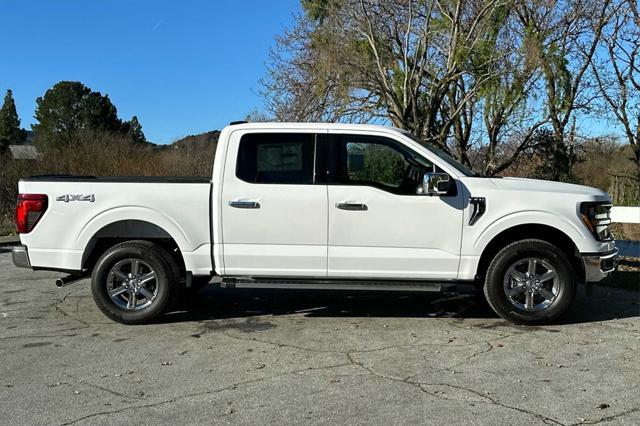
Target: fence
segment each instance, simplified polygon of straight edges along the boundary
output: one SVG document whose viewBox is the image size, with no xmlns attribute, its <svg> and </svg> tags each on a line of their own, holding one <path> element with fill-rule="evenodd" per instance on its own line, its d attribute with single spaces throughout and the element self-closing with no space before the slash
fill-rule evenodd
<svg viewBox="0 0 640 426">
<path fill-rule="evenodd" d="M 611 211 L 611 218 L 612 222 L 617 223 L 633 223 L 637 224 L 640 223 L 640 207 L 622 207 L 614 206 Z"/>
</svg>

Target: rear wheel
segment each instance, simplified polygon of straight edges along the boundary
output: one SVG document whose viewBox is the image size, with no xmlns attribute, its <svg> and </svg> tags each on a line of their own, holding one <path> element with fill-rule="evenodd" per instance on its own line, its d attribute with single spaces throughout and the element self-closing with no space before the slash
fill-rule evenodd
<svg viewBox="0 0 640 426">
<path fill-rule="evenodd" d="M 565 253 L 546 241 L 535 239 L 527 239 L 514 242 L 505 247 L 496 255 L 488 268 L 484 290 L 487 301 L 496 313 L 507 320 L 521 324 L 539 324 L 552 322 L 562 315 L 571 304 L 575 296 L 576 283 L 572 266 Z"/>
<path fill-rule="evenodd" d="M 138 324 L 150 322 L 169 308 L 174 295 L 178 277 L 175 273 L 178 269 L 172 257 L 163 249 L 157 245 L 147 241 L 129 241 L 114 246 L 104 253 L 98 261 L 92 275 L 92 291 L 95 302 L 99 308 L 106 316 L 115 321 L 127 324 Z"/>
</svg>

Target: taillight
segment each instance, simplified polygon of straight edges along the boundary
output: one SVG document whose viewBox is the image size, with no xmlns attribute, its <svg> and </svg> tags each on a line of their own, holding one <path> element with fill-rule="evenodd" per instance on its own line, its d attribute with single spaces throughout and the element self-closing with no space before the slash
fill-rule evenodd
<svg viewBox="0 0 640 426">
<path fill-rule="evenodd" d="M 46 210 L 48 205 L 48 200 L 47 195 L 41 194 L 19 194 L 17 199 L 16 216 L 16 226 L 17 232 L 22 234 L 31 232 Z"/>
</svg>

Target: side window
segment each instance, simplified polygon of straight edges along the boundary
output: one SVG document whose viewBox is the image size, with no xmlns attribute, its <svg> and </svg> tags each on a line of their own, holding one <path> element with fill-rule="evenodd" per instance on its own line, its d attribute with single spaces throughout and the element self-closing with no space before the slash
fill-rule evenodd
<svg viewBox="0 0 640 426">
<path fill-rule="evenodd" d="M 346 142 L 345 146 L 346 152 L 346 160 L 345 169 L 347 181 L 353 183 L 380 185 L 392 188 L 398 188 L 402 183 L 405 172 L 409 164 L 400 152 L 387 145 L 376 143 Z"/>
<path fill-rule="evenodd" d="M 240 141 L 236 169 L 236 176 L 240 179 L 250 183 L 273 184 L 313 184 L 314 178 L 314 168 L 315 134 L 274 133 L 251 133 L 243 136 Z"/>
<path fill-rule="evenodd" d="M 422 180 L 425 172 L 432 171 L 434 166 L 425 159 L 416 155 L 396 141 L 381 137 L 350 135 L 343 135 L 332 139 L 332 146 L 329 150 L 331 159 L 329 168 L 330 183 L 345 185 L 363 185 L 375 187 L 393 193 L 403 195 L 413 195 L 420 194 L 422 189 Z"/>
</svg>

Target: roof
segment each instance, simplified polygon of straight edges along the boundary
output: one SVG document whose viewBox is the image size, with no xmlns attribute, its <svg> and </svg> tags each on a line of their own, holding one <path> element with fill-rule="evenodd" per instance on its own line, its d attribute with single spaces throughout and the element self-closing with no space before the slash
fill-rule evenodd
<svg viewBox="0 0 640 426">
<path fill-rule="evenodd" d="M 249 123 L 235 124 L 228 126 L 236 129 L 299 129 L 344 130 L 370 130 L 388 132 L 399 132 L 403 134 L 404 130 L 389 126 L 369 124 L 328 123 L 294 122 L 258 122 L 254 123 Z"/>
<path fill-rule="evenodd" d="M 40 154 L 39 153 L 34 145 L 9 145 L 9 149 L 14 160 L 36 160 L 40 158 Z"/>
<path fill-rule="evenodd" d="M 418 152 L 432 152 L 428 159 L 446 172 L 454 176 L 459 176 L 462 172 L 449 162 L 425 147 L 407 130 L 389 126 L 366 124 L 330 123 L 296 122 L 257 122 L 255 123 L 243 123 L 228 125 L 223 129 L 223 133 L 239 130 L 262 130 L 273 131 L 275 134 L 278 130 L 285 131 L 302 131 L 313 132 L 317 131 L 362 132 L 369 132 L 373 134 L 390 135 L 397 135 L 401 136 L 407 145 L 412 147 Z"/>
</svg>

